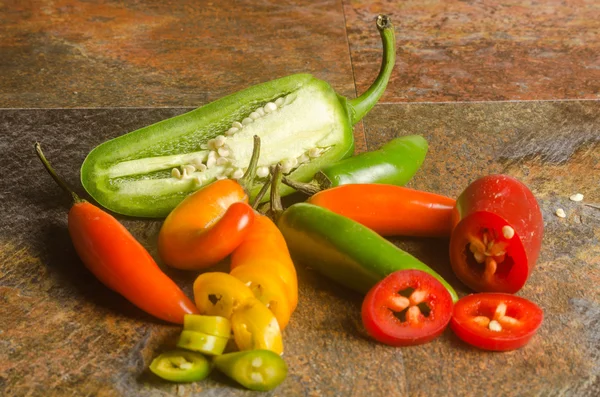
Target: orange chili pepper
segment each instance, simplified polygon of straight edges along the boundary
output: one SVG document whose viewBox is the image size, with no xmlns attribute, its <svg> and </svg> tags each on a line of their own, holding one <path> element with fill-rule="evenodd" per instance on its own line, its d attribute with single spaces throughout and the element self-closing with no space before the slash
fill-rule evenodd
<svg viewBox="0 0 600 397">
<path fill-rule="evenodd" d="M 255 217 L 253 209 L 248 205 L 248 199 L 247 189 L 254 178 L 260 150 L 260 139 L 255 135 L 253 153 L 248 169 L 242 178 L 238 181 L 228 179 L 218 180 L 187 197 L 169 214 L 161 228 L 158 239 L 158 251 L 160 256 L 167 265 L 180 269 L 191 270 L 201 270 L 216 264 L 228 256 L 243 240 L 248 234 Z"/>
<path fill-rule="evenodd" d="M 349 218 L 368 227 L 383 236 L 396 236 L 449 237 L 453 228 L 452 217 L 455 200 L 451 198 L 440 195 L 393 185 L 381 184 L 348 184 L 325 190 L 310 197 L 306 202 L 322 207 Z"/>
<path fill-rule="evenodd" d="M 149 314 L 166 321 L 183 324 L 184 314 L 198 314 L 197 309 L 191 301 L 171 279 L 163 273 L 146 249 L 112 216 L 86 201 L 79 198 L 53 170 L 41 150 L 40 146 L 37 142 L 34 147 L 40 159 L 49 173 L 64 190 L 72 195 L 74 202 L 68 214 L 68 229 L 76 251 L 87 268 L 105 285 L 123 296 L 132 303 Z"/>
<path fill-rule="evenodd" d="M 241 280 L 248 285 L 258 300 L 264 303 L 275 315 L 282 330 L 286 327 L 292 313 L 296 308 L 298 300 L 298 285 L 296 271 L 284 238 L 274 222 L 266 216 L 257 213 L 249 233 L 240 245 L 236 248 L 231 257 L 231 270 L 230 274 Z M 272 191 L 280 179 L 280 173 L 277 166 L 272 184 Z"/>
</svg>

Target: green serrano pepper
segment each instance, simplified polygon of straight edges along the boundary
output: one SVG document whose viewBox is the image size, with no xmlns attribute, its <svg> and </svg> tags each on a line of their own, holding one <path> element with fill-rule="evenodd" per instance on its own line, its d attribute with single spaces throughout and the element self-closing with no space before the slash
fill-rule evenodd
<svg viewBox="0 0 600 397">
<path fill-rule="evenodd" d="M 308 74 L 297 74 L 257 85 L 223 98 L 187 113 L 156 123 L 103 143 L 90 152 L 81 167 L 81 181 L 88 193 L 103 206 L 117 213 L 145 217 L 164 217 L 188 195 L 215 180 L 227 178 L 239 179 L 244 173 L 251 157 L 254 134 L 261 137 L 262 149 L 257 171 L 258 185 L 268 177 L 270 165 L 282 164 L 283 172 L 298 181 L 309 181 L 318 170 L 331 163 L 351 155 L 354 148 L 352 127 L 374 106 L 384 92 L 395 62 L 395 38 L 392 23 L 388 17 L 380 15 L 376 22 L 383 44 L 383 58 L 379 74 L 367 91 L 357 98 L 350 100 L 337 94 L 329 84 Z M 281 195 L 290 194 L 294 190 L 288 187 L 282 189 Z M 252 197 L 258 193 L 258 187 L 250 191 Z"/>
<path fill-rule="evenodd" d="M 457 301 L 458 297 L 453 288 L 437 273 L 413 256 L 405 252 L 370 229 L 350 219 L 323 208 L 305 203 L 298 203 L 289 207 L 280 215 L 277 224 L 284 237 L 293 257 L 308 265 L 327 277 L 355 291 L 365 294 L 378 282 L 388 275 L 398 270 L 414 269 L 421 270 L 437 278 L 451 294 L 453 301 Z"/>
<path fill-rule="evenodd" d="M 351 184 L 377 183 L 403 186 L 410 180 L 422 165 L 428 150 L 428 142 L 421 135 L 410 135 L 393 139 L 377 150 L 360 154 L 356 156 L 344 159 L 324 167 L 315 174 L 314 180 L 309 183 L 298 182 L 288 178 L 284 178 L 283 183 L 295 189 L 310 195 L 318 193 L 319 191 L 342 185 Z"/>
</svg>

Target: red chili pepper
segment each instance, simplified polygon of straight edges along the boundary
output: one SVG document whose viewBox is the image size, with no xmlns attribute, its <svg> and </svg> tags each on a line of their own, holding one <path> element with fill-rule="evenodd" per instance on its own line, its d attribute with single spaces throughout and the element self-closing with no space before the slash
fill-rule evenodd
<svg viewBox="0 0 600 397">
<path fill-rule="evenodd" d="M 159 233 L 158 244 L 159 255 L 167 265 L 184 270 L 200 270 L 215 265 L 232 253 L 248 234 L 254 219 L 254 210 L 248 204 L 248 189 L 254 178 L 260 150 L 260 139 L 255 135 L 253 154 L 246 173 L 239 181 L 227 179 L 216 181 L 187 197 L 167 216 Z"/>
<path fill-rule="evenodd" d="M 451 323 L 451 328 L 460 339 L 472 345 L 485 350 L 502 351 L 514 350 L 527 344 L 532 337 L 537 331 L 543 320 L 543 311 L 535 304 L 526 299 L 513 295 L 501 293 L 477 293 L 462 298 L 455 304 Z"/>
<path fill-rule="evenodd" d="M 450 256 L 452 268 L 459 279 L 475 291 L 515 293 L 522 288 L 534 268 L 541 246 L 543 234 L 543 218 L 536 199 L 528 188 L 515 178 L 504 175 L 491 175 L 479 179 L 470 184 L 458 198 L 452 221 L 456 226 L 452 234 L 450 244 Z"/>
<path fill-rule="evenodd" d="M 349 184 L 321 191 L 310 197 L 306 202 L 320 206 L 347 217 L 368 227 L 383 236 L 392 236 L 397 235 L 410 236 L 439 237 L 450 236 L 452 228 L 452 212 L 456 201 L 451 198 L 435 194 L 393 185 L 381 184 Z"/>
<path fill-rule="evenodd" d="M 392 273 L 377 284 L 369 292 L 363 302 L 361 314 L 363 323 L 369 334 L 378 341 L 393 346 L 404 346 L 421 344 L 431 341 L 442 333 L 450 320 L 452 312 L 452 299 L 446 288 L 434 277 L 424 272 L 417 270 L 403 270 Z"/>
<path fill-rule="evenodd" d="M 112 216 L 86 201 L 79 198 L 53 170 L 44 156 L 38 143 L 35 144 L 36 152 L 47 170 L 54 179 L 64 190 L 72 195 L 74 202 L 68 214 L 68 229 L 76 251 L 87 268 L 105 285 L 123 296 L 139 308 L 156 317 L 174 323 L 183 324 L 184 314 L 198 314 L 196 307 L 173 281 L 163 273 L 146 249 Z"/>
</svg>

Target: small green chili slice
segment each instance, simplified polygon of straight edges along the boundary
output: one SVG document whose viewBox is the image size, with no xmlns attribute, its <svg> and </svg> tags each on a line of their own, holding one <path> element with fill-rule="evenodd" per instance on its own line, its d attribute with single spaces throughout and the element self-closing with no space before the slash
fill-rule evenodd
<svg viewBox="0 0 600 397">
<path fill-rule="evenodd" d="M 174 382 L 193 382 L 202 380 L 208 376 L 212 369 L 209 360 L 201 354 L 188 351 L 176 350 L 163 353 L 153 360 L 149 368 L 155 374 L 163 379 Z"/>
<path fill-rule="evenodd" d="M 210 335 L 200 332 L 183 330 L 178 341 L 177 347 L 188 350 L 199 352 L 208 355 L 220 355 L 224 350 L 228 342 L 228 338 L 226 338 Z"/>
<path fill-rule="evenodd" d="M 224 338 L 229 338 L 231 334 L 231 323 L 227 318 L 220 316 L 215 316 L 191 314 L 186 314 L 184 317 L 184 322 L 183 331 L 193 331 Z"/>
<path fill-rule="evenodd" d="M 284 360 L 277 354 L 269 350 L 250 350 L 221 355 L 213 358 L 213 363 L 218 370 L 248 389 L 258 391 L 268 391 L 273 389 L 279 385 L 286 378 L 288 369 Z"/>
</svg>

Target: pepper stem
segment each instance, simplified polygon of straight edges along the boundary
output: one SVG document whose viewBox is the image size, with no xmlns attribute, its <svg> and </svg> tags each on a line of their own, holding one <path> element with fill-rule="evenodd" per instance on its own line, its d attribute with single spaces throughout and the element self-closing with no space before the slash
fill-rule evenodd
<svg viewBox="0 0 600 397">
<path fill-rule="evenodd" d="M 253 135 L 253 149 L 250 161 L 247 169 L 245 173 L 237 182 L 244 188 L 246 192 L 250 192 L 253 186 L 257 168 L 258 162 L 260 156 L 261 142 L 259 135 Z"/>
<path fill-rule="evenodd" d="M 58 185 L 67 193 L 71 195 L 74 202 L 77 203 L 83 202 L 86 200 L 81 199 L 67 184 L 55 171 L 50 164 L 43 153 L 41 146 L 37 141 L 34 145 L 38 158 L 39 158 L 47 171 Z"/>
<path fill-rule="evenodd" d="M 271 181 L 272 179 L 270 175 L 269 175 L 267 180 L 259 192 L 256 196 L 252 203 L 252 207 L 256 210 L 271 185 Z"/>
<path fill-rule="evenodd" d="M 279 191 L 279 185 L 282 179 L 281 165 L 278 163 L 275 167 L 271 169 L 272 176 L 271 180 L 270 203 L 270 207 L 269 214 L 275 223 L 278 219 L 283 212 L 283 208 Z"/>
<path fill-rule="evenodd" d="M 318 183 L 311 182 L 307 183 L 299 182 L 288 178 L 284 176 L 282 179 L 282 183 L 296 190 L 309 196 L 311 196 L 321 191 L 322 190 Z"/>
<path fill-rule="evenodd" d="M 376 24 L 382 40 L 383 48 L 383 54 L 381 66 L 378 76 L 366 92 L 365 92 L 357 98 L 348 101 L 352 124 L 355 124 L 363 118 L 373 107 L 384 93 L 395 63 L 396 49 L 396 44 L 394 30 L 391 20 L 387 15 L 379 15 L 376 20 Z"/>
</svg>

